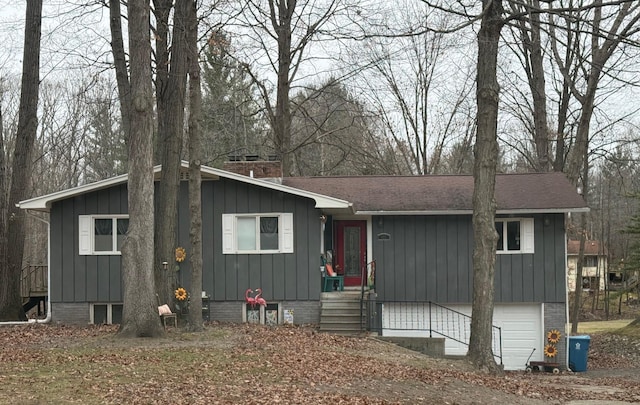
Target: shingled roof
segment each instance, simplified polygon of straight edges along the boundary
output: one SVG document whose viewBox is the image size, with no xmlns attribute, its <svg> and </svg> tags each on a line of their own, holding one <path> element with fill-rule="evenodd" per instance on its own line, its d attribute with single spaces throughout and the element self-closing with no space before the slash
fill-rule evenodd
<svg viewBox="0 0 640 405">
<path fill-rule="evenodd" d="M 351 202 L 355 211 L 361 213 L 372 212 L 402 213 L 419 212 L 429 213 L 472 212 L 473 177 L 464 175 L 426 175 L 424 176 L 356 176 L 334 177 L 290 177 L 282 179 L 284 185 L 345 200 Z M 587 211 L 588 208 L 584 200 L 570 183 L 563 173 L 500 174 L 496 176 L 496 196 L 498 213 L 521 212 L 556 212 Z"/>
<path fill-rule="evenodd" d="M 584 254 L 587 255 L 596 255 L 596 256 L 601 254 L 606 255 L 608 254 L 606 247 L 600 245 L 600 242 L 595 240 L 585 240 L 585 249 Z M 580 241 L 578 240 L 568 240 L 567 245 L 567 255 L 578 255 L 579 251 Z"/>
</svg>

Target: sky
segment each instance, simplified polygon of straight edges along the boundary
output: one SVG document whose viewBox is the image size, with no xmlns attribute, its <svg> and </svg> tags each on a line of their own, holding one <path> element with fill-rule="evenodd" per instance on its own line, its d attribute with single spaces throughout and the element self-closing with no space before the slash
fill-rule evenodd
<svg viewBox="0 0 640 405">
<path fill-rule="evenodd" d="M 86 66 L 97 61 L 99 67 L 111 60 L 109 53 L 109 10 L 99 5 L 88 6 L 78 5 L 71 1 L 52 0 L 44 2 L 43 11 L 41 49 L 41 78 L 52 78 L 64 76 L 65 72 L 75 69 L 80 65 Z M 0 75 L 9 77 L 20 74 L 23 54 L 26 2 L 19 1 L 0 0 L 0 34 L 3 39 L 0 49 Z"/>
<path fill-rule="evenodd" d="M 81 75 L 85 76 L 109 69 L 111 60 L 109 41 L 109 10 L 98 3 L 87 7 L 82 0 L 48 0 L 44 3 L 41 54 L 41 80 L 73 80 Z M 19 81 L 23 49 L 23 38 L 26 2 L 11 0 L 0 0 L 0 33 L 3 39 L 0 49 L 0 77 Z M 309 49 L 317 58 L 315 65 L 308 65 L 299 72 L 298 77 L 307 83 L 311 79 L 317 86 L 319 78 L 348 72 L 352 66 L 347 63 L 337 66 L 328 62 L 326 56 L 333 52 L 326 43 L 320 43 Z M 635 111 L 640 88 L 628 88 L 613 94 L 600 108 L 606 112 L 598 115 L 596 119 L 613 120 Z M 467 57 L 475 60 L 474 52 L 470 52 Z M 366 87 L 362 92 L 371 92 L 370 88 Z M 358 85 L 352 79 L 351 85 Z"/>
</svg>

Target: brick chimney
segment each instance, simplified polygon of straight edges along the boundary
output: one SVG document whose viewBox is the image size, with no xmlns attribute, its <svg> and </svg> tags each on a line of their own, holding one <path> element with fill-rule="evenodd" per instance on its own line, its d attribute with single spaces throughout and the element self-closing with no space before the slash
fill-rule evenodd
<svg viewBox="0 0 640 405">
<path fill-rule="evenodd" d="M 282 165 L 280 161 L 271 159 L 267 161 L 258 159 L 257 155 L 246 155 L 247 160 L 237 161 L 228 161 L 223 164 L 223 170 L 255 178 L 272 181 L 279 183 L 282 181 Z"/>
</svg>

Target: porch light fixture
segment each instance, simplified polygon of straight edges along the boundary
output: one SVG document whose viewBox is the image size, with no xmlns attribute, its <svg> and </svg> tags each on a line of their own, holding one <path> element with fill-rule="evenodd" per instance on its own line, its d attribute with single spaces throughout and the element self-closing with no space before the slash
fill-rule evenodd
<svg viewBox="0 0 640 405">
<path fill-rule="evenodd" d="M 327 219 L 327 216 L 323 214 L 319 217 L 321 222 L 322 223 L 324 223 L 322 224 L 326 223 Z"/>
<path fill-rule="evenodd" d="M 164 270 L 166 271 L 168 268 L 168 263 L 167 261 L 163 261 L 162 263 L 163 269 Z"/>
</svg>

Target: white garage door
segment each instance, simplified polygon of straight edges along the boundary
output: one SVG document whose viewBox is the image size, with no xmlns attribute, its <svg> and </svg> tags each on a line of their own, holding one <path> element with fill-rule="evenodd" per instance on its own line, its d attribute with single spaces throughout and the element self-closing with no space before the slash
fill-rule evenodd
<svg viewBox="0 0 640 405">
<path fill-rule="evenodd" d="M 502 341 L 503 363 L 506 370 L 523 370 L 526 366 L 527 360 L 535 347 L 531 361 L 543 361 L 543 337 L 542 304 L 495 304 L 493 324 L 502 328 Z M 428 322 L 407 322 L 406 328 L 411 330 L 395 330 L 386 329 L 387 325 L 386 319 L 396 319 L 400 316 L 408 320 L 417 318 L 412 314 L 407 314 L 407 307 L 397 308 L 392 304 L 385 304 L 383 311 L 383 336 L 402 336 L 427 337 L 429 332 L 419 331 L 415 329 L 428 329 Z M 467 345 L 463 344 L 451 339 L 445 339 L 445 355 L 465 355 L 468 349 Z M 432 318 L 433 326 L 445 324 L 452 331 L 462 331 L 466 335 L 464 340 L 468 342 L 470 331 L 470 325 L 457 325 L 450 321 L 460 318 L 452 318 L 443 323 L 439 323 L 436 319 Z M 471 305 L 447 305 L 446 308 L 471 316 Z M 494 340 L 494 351 L 498 351 L 499 343 Z M 447 335 L 449 330 L 442 333 Z M 438 316 L 432 313 L 432 317 Z"/>
<path fill-rule="evenodd" d="M 520 370 L 526 367 L 527 360 L 533 349 L 536 348 L 530 360 L 543 361 L 543 335 L 542 312 L 542 305 L 538 304 L 503 304 L 496 307 L 494 311 L 494 325 L 498 326 L 502 328 L 503 352 L 503 360 L 506 370 Z"/>
</svg>

